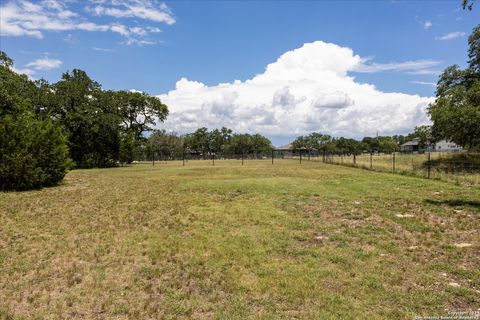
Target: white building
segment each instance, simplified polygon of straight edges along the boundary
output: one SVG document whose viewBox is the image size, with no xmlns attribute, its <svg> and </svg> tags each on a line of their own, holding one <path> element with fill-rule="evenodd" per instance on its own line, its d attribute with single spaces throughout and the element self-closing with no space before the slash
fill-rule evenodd
<svg viewBox="0 0 480 320">
<path fill-rule="evenodd" d="M 463 150 L 464 149 L 460 146 L 452 142 L 446 140 L 442 140 L 435 143 L 434 147 L 434 151 L 441 152 L 445 151 L 446 152 L 454 152 Z"/>
</svg>

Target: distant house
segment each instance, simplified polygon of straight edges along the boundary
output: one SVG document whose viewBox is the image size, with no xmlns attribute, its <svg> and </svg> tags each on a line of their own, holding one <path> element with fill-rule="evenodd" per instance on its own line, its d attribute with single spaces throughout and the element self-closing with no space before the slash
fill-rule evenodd
<svg viewBox="0 0 480 320">
<path fill-rule="evenodd" d="M 292 150 L 293 148 L 292 143 L 290 143 L 285 145 L 284 145 L 277 148 L 277 150 Z"/>
<path fill-rule="evenodd" d="M 435 143 L 434 148 L 435 151 L 442 152 L 457 152 L 462 150 L 464 149 L 460 146 L 452 142 L 446 140 L 442 140 Z"/>
<path fill-rule="evenodd" d="M 401 151 L 419 151 L 419 146 L 420 140 L 421 139 L 417 138 L 412 139 L 414 140 L 408 141 L 400 146 Z"/>
</svg>

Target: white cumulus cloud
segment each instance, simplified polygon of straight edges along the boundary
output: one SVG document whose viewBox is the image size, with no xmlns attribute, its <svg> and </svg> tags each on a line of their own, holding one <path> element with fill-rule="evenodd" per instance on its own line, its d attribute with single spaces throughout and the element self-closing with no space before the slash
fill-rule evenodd
<svg viewBox="0 0 480 320">
<path fill-rule="evenodd" d="M 387 70 L 417 70 L 437 64 L 427 60 L 422 60 L 418 63 L 412 62 L 401 63 L 395 68 L 390 64 L 384 68 L 377 64 L 364 65 L 366 60 L 354 53 L 352 49 L 320 41 L 306 43 L 300 48 L 284 53 L 274 62 L 268 65 L 263 73 L 245 81 L 236 80 L 230 83 L 224 83 L 213 86 L 208 86 L 200 82 L 183 78 L 178 81 L 175 89 L 158 96 L 170 109 L 170 115 L 163 126 L 178 132 L 188 132 L 202 126 L 212 128 L 226 126 L 238 132 L 257 132 L 271 136 L 291 136 L 316 131 L 320 131 L 334 135 L 356 137 L 375 134 L 377 130 L 383 134 L 406 132 L 411 131 L 414 126 L 428 122 L 425 110 L 433 98 L 394 92 L 382 92 L 370 84 L 358 83 L 350 73 L 359 71 L 368 72 L 377 72 Z"/>
</svg>

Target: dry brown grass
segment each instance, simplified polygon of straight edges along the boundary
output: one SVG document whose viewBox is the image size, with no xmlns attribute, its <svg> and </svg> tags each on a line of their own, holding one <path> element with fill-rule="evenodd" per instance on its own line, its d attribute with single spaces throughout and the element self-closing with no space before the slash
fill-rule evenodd
<svg viewBox="0 0 480 320">
<path fill-rule="evenodd" d="M 177 163 L 96 170 L 80 170 L 69 173 L 61 186 L 30 192 L 0 193 L 0 318 L 79 319 L 239 318 L 339 318 L 354 319 L 411 318 L 417 315 L 443 314 L 452 309 L 474 310 L 480 308 L 480 189 L 431 180 L 380 173 L 310 162 L 301 164 L 285 160 L 275 162 L 249 161 L 242 167 L 238 161 L 217 161 L 214 168 L 206 161 L 191 161 L 184 167 Z"/>
</svg>

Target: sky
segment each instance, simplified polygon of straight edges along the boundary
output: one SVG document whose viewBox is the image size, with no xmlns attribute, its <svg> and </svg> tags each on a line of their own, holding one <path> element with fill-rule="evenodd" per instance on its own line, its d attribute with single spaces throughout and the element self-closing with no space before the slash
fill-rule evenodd
<svg viewBox="0 0 480 320">
<path fill-rule="evenodd" d="M 444 68 L 455 63 L 465 68 L 467 57 L 467 38 L 474 26 L 480 22 L 480 6 L 477 2 L 471 11 L 461 9 L 461 1 L 214 1 L 96 0 L 0 0 L 0 48 L 15 60 L 15 71 L 28 74 L 32 79 L 44 78 L 52 83 L 58 81 L 64 72 L 77 68 L 84 70 L 105 89 L 122 90 L 139 90 L 158 97 L 169 106 L 170 116 L 157 127 L 185 134 L 205 125 L 209 129 L 227 126 L 238 132 L 260 133 L 269 137 L 276 146 L 287 143 L 297 136 L 315 131 L 333 135 L 357 138 L 378 133 L 384 135 L 409 133 L 416 125 L 429 124 L 426 107 L 433 100 L 437 78 Z"/>
</svg>

